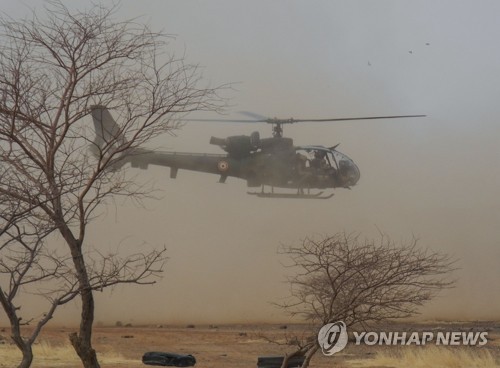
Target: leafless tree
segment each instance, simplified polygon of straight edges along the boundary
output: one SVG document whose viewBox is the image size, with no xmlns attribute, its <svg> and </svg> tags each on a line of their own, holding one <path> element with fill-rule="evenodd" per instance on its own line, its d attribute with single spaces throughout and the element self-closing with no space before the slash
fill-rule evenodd
<svg viewBox="0 0 500 368">
<path fill-rule="evenodd" d="M 50 284 L 57 281 L 58 277 L 71 271 L 67 266 L 66 260 L 54 253 L 49 252 L 45 247 L 46 237 L 52 232 L 53 228 L 46 228 L 39 222 L 34 223 L 28 211 L 23 211 L 18 207 L 3 207 L 0 216 L 3 226 L 0 230 L 0 303 L 9 321 L 11 328 L 11 338 L 22 353 L 22 360 L 18 367 L 26 368 L 31 365 L 33 358 L 32 346 L 44 325 L 52 318 L 57 307 L 74 298 L 78 293 L 74 283 L 73 287 L 55 288 Z M 45 309 L 39 308 L 38 316 L 25 318 L 25 314 L 21 313 L 21 306 L 16 304 L 18 297 L 23 293 L 37 294 L 44 288 L 43 298 L 48 301 Z M 31 323 L 35 323 L 35 328 L 29 331 L 21 329 Z M 12 208 L 17 211 L 11 212 Z"/>
<path fill-rule="evenodd" d="M 123 157 L 160 134 L 176 129 L 175 117 L 196 110 L 217 110 L 221 104 L 217 88 L 200 87 L 201 76 L 196 66 L 186 65 L 181 58 L 167 55 L 164 51 L 169 38 L 164 34 L 155 32 L 133 20 L 119 22 L 114 19 L 116 7 L 93 5 L 87 10 L 71 11 L 60 1 L 50 1 L 44 14 L 21 20 L 1 18 L 0 26 L 0 197 L 29 209 L 29 216 L 47 228 L 54 228 L 67 245 L 73 272 L 67 277 L 75 277 L 82 308 L 79 331 L 69 337 L 85 368 L 100 367 L 91 343 L 94 308 L 93 290 L 121 283 L 152 283 L 162 270 L 165 249 L 126 257 L 105 254 L 100 258 L 90 250 L 86 241 L 88 226 L 117 195 L 140 200 L 149 196 L 151 188 L 140 185 L 123 168 Z M 105 141 L 98 141 L 86 118 L 95 105 L 105 106 L 121 113 L 118 126 Z"/>
<path fill-rule="evenodd" d="M 22 358 L 18 368 L 28 368 L 34 359 L 32 347 L 42 329 L 53 317 L 58 307 L 69 302 L 79 295 L 78 279 L 72 267 L 71 257 L 60 252 L 57 248 L 49 247 L 47 239 L 55 229 L 47 226 L 46 222 L 33 218 L 28 212 L 16 206 L 14 212 L 4 207 L 0 214 L 3 226 L 0 230 L 0 304 L 7 316 L 11 327 L 11 338 L 22 353 Z M 151 277 L 162 270 L 159 264 L 165 249 L 144 254 L 140 253 L 131 256 L 123 257 L 115 253 L 102 254 L 97 250 L 90 253 L 87 257 L 89 280 L 92 290 L 98 290 L 121 283 L 151 283 Z M 39 306 L 35 312 L 24 311 L 18 301 L 22 295 L 30 295 L 31 304 Z M 23 328 L 35 324 L 34 328 Z"/>
<path fill-rule="evenodd" d="M 311 359 L 318 349 L 317 334 L 322 325 L 342 320 L 347 327 L 356 326 L 366 327 L 367 324 L 392 319 L 406 318 L 418 314 L 418 308 L 431 299 L 442 289 L 453 286 L 453 280 L 448 278 L 455 262 L 447 255 L 421 248 L 417 244 L 417 239 L 413 238 L 409 241 L 397 244 L 388 237 L 382 234 L 379 240 L 367 240 L 356 234 L 337 233 L 320 239 L 305 238 L 300 245 L 285 246 L 281 248 L 281 252 L 289 257 L 290 261 L 287 265 L 295 273 L 289 278 L 290 288 L 290 297 L 278 306 L 292 316 L 297 316 L 309 323 L 313 327 L 309 335 L 298 338 L 291 342 L 298 348 L 288 356 L 300 354 L 305 355 L 304 368 L 308 366 Z"/>
</svg>

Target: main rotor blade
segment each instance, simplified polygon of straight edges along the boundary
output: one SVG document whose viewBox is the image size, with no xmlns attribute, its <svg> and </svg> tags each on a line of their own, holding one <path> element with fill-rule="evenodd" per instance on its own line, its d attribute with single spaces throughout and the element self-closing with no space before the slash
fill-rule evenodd
<svg viewBox="0 0 500 368">
<path fill-rule="evenodd" d="M 254 123 L 265 122 L 268 120 L 260 120 L 240 119 L 194 119 L 185 118 L 181 119 L 177 119 L 177 120 L 190 122 L 222 122 L 241 123 Z"/>
<path fill-rule="evenodd" d="M 297 119 L 291 118 L 287 119 L 269 118 L 261 118 L 256 114 L 245 112 L 241 112 L 247 115 L 253 115 L 260 118 L 254 120 L 248 119 L 188 119 L 190 118 L 178 119 L 181 121 L 204 122 L 219 122 L 242 123 L 259 123 L 282 124 L 290 124 L 302 122 L 329 122 L 342 121 L 365 120 L 384 119 L 401 118 L 405 118 L 426 117 L 426 115 L 408 115 L 386 116 L 364 117 L 333 118 L 321 119 Z"/>
<path fill-rule="evenodd" d="M 266 121 L 270 119 L 266 117 L 256 113 L 247 111 L 238 111 L 239 114 L 245 115 L 259 121 Z"/>
<path fill-rule="evenodd" d="M 284 122 L 288 121 L 292 123 L 303 122 L 318 122 L 341 121 L 364 120 L 382 119 L 401 118 L 422 117 L 426 117 L 426 115 L 398 115 L 396 116 L 387 116 L 365 117 L 357 117 L 343 118 L 321 119 L 294 119 L 286 120 L 285 118 Z"/>
</svg>

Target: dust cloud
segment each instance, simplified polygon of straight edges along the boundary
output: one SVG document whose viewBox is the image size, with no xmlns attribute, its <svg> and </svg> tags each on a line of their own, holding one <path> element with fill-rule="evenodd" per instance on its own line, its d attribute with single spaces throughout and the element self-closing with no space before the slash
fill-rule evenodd
<svg viewBox="0 0 500 368">
<path fill-rule="evenodd" d="M 500 319 L 500 230 L 500 164 L 497 145 L 500 134 L 498 97 L 500 54 L 494 47 L 500 28 L 495 14 L 500 13 L 500 4 L 489 0 L 476 6 L 473 2 L 431 1 L 338 2 L 318 1 L 313 8 L 304 2 L 231 2 L 222 0 L 204 3 L 151 1 L 145 4 L 122 0 L 120 15 L 126 17 L 144 13 L 153 25 L 179 35 L 170 46 L 186 52 L 189 61 L 203 64 L 205 76 L 213 84 L 236 82 L 228 115 L 237 118 L 236 110 L 250 110 L 265 116 L 322 118 L 401 114 L 426 114 L 427 118 L 289 126 L 284 132 L 298 144 L 335 145 L 354 160 L 361 170 L 361 180 L 352 190 L 337 190 L 333 199 L 321 201 L 259 199 L 247 195 L 245 182 L 229 178 L 226 184 L 217 183 L 218 177 L 179 170 L 178 179 L 169 179 L 169 169 L 150 167 L 147 172 L 129 168 L 141 180 L 153 180 L 163 198 L 144 202 L 146 208 L 137 208 L 129 203 L 120 204 L 91 225 L 88 242 L 99 250 L 120 247 L 125 252 L 133 252 L 142 246 L 167 247 L 169 259 L 163 279 L 154 285 L 141 287 L 127 286 L 97 294 L 97 321 L 104 323 L 218 323 L 287 322 L 289 318 L 271 304 L 287 296 L 285 260 L 275 252 L 280 244 L 297 242 L 306 236 L 319 236 L 340 231 L 359 232 L 368 237 L 377 237 L 380 228 L 398 242 L 417 235 L 421 246 L 448 253 L 459 260 L 456 289 L 446 290 L 421 310 L 423 319 Z M 189 123 L 178 132 L 178 137 L 166 136 L 154 144 L 168 150 L 217 153 L 219 148 L 207 144 L 210 136 L 224 137 L 259 130 L 262 138 L 271 133 L 268 126 Z M 55 322 L 72 324 L 78 321 L 79 308 L 75 302 L 61 310 Z"/>
</svg>

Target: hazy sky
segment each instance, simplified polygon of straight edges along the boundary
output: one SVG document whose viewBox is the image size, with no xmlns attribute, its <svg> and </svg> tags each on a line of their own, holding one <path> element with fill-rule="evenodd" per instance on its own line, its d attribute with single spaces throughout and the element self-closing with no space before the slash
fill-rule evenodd
<svg viewBox="0 0 500 368">
<path fill-rule="evenodd" d="M 286 127 L 284 132 L 298 144 L 336 145 L 354 160 L 361 170 L 361 180 L 351 191 L 339 189 L 331 200 L 321 201 L 259 199 L 246 194 L 246 182 L 231 178 L 219 185 L 215 176 L 181 171 L 176 180 L 169 179 L 168 168 L 151 168 L 140 176 L 154 180 L 162 192 L 162 200 L 145 202 L 147 210 L 125 205 L 93 225 L 90 241 L 97 247 L 115 247 L 120 241 L 125 250 L 145 242 L 152 246 L 167 246 L 170 259 L 163 280 L 155 286 L 118 288 L 97 297 L 97 320 L 135 322 L 156 320 L 166 322 L 204 322 L 273 320 L 286 318 L 269 303 L 286 295 L 285 272 L 275 251 L 280 243 L 296 242 L 306 236 L 327 234 L 339 231 L 358 231 L 372 238 L 381 228 L 396 240 L 419 236 L 421 245 L 449 253 L 460 259 L 457 289 L 447 291 L 423 310 L 425 317 L 460 318 L 500 318 L 500 228 L 500 156 L 498 152 L 500 133 L 500 51 L 497 44 L 500 33 L 500 1 L 487 1 L 245 1 L 123 0 L 116 19 L 142 16 L 142 20 L 177 37 L 170 43 L 170 50 L 203 67 L 205 81 L 211 85 L 234 83 L 228 116 L 238 118 L 237 111 L 246 110 L 273 117 L 317 118 L 409 114 L 427 114 L 427 118 L 296 125 Z M 211 135 L 222 137 L 259 130 L 262 136 L 270 135 L 270 126 L 190 123 L 175 137 L 166 136 L 158 143 L 171 151 L 220 152 L 208 143 Z M 41 8 L 41 1 L 0 0 L 0 9 L 15 18 L 27 13 L 29 7 Z M 74 304 L 63 311 L 66 317 L 79 314 Z M 72 6 L 87 6 L 88 1 L 71 1 Z"/>
</svg>

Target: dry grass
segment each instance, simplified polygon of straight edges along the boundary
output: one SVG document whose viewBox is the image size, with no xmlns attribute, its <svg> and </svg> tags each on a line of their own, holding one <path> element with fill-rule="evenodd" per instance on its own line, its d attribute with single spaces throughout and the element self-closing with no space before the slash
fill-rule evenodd
<svg viewBox="0 0 500 368">
<path fill-rule="evenodd" d="M 68 344 L 62 345 L 53 345 L 47 341 L 42 341 L 34 346 L 34 361 L 32 365 L 33 368 L 40 367 L 62 367 L 77 366 L 81 364 L 79 359 L 72 346 Z M 11 368 L 17 366 L 21 360 L 21 354 L 15 345 L 0 345 L 0 367 Z M 103 365 L 107 365 L 111 364 L 115 365 L 126 364 L 130 362 L 129 360 L 124 358 L 121 354 L 109 350 L 103 353 L 98 354 L 100 361 Z"/>
<path fill-rule="evenodd" d="M 489 350 L 484 349 L 464 348 L 449 348 L 432 346 L 424 348 L 414 347 L 407 347 L 398 349 L 394 351 L 387 350 L 377 352 L 374 359 L 360 360 L 353 360 L 348 363 L 354 367 L 374 367 L 401 368 L 405 367 L 420 368 L 499 368 L 500 364 Z"/>
<path fill-rule="evenodd" d="M 215 327 L 197 325 L 194 329 L 183 326 L 166 326 L 161 328 L 154 326 L 128 327 L 99 327 L 95 329 L 93 342 L 103 368 L 142 368 L 146 367 L 141 360 L 143 354 L 148 351 L 165 351 L 183 354 L 193 354 L 197 360 L 196 367 L 209 368 L 241 368 L 256 367 L 258 356 L 275 355 L 282 355 L 291 348 L 270 344 L 267 340 L 260 338 L 263 334 L 278 341 L 285 333 L 290 336 L 303 334 L 305 326 L 289 325 L 285 331 L 278 325 L 226 325 Z M 356 368 L 428 368 L 500 368 L 500 336 L 496 329 L 490 333 L 488 345 L 482 348 L 464 347 L 407 346 L 403 347 L 359 346 L 351 344 L 342 352 L 333 356 L 323 356 L 319 351 L 311 363 L 311 368 Z M 81 368 L 80 362 L 68 341 L 68 333 L 75 332 L 73 328 L 56 327 L 43 330 L 40 343 L 35 345 L 35 358 L 32 368 Z M 6 345 L 0 345 L 0 368 L 9 368 L 16 367 L 22 357 L 14 345 L 8 344 L 9 340 L 5 335 Z"/>
</svg>

